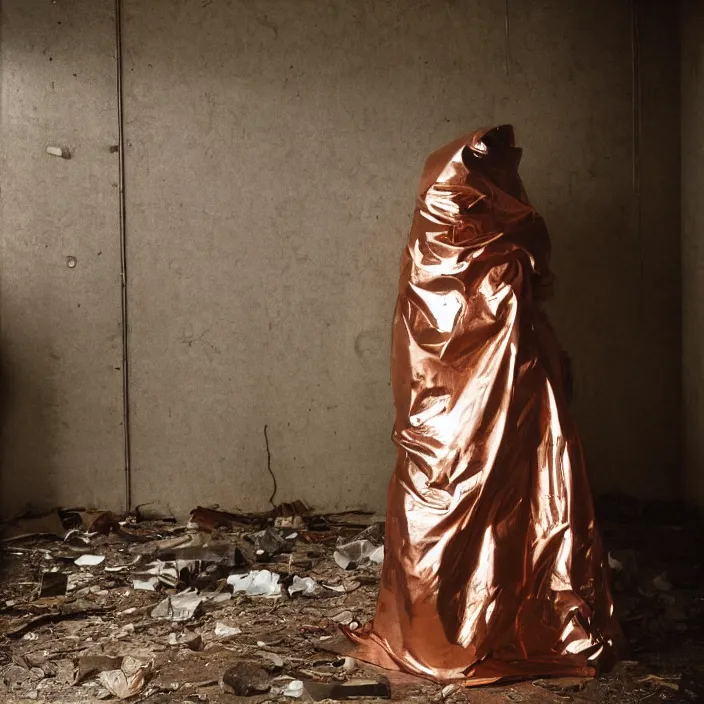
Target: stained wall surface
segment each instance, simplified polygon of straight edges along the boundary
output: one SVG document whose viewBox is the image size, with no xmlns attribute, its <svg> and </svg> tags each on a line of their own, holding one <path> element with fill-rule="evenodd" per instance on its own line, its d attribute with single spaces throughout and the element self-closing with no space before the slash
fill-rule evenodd
<svg viewBox="0 0 704 704">
<path fill-rule="evenodd" d="M 301 498 L 320 508 L 382 507 L 393 462 L 388 362 L 389 334 L 400 253 L 409 225 L 417 179 L 426 153 L 479 124 L 513 122 L 525 151 L 523 171 L 527 187 L 552 229 L 559 288 L 551 312 L 577 367 L 577 413 L 596 486 L 652 496 L 675 495 L 679 462 L 679 153 L 660 138 L 678 138 L 677 22 L 666 10 L 644 10 L 638 22 L 638 42 L 650 44 L 634 71 L 634 25 L 629 2 L 511 1 L 507 28 L 503 1 L 350 3 L 343 0 L 211 2 L 125 0 L 126 112 L 134 487 L 137 502 L 160 500 L 178 512 L 197 502 L 264 509 L 272 492 L 264 433 L 266 425 L 279 500 Z M 640 85 L 639 111 L 634 111 L 634 84 Z"/>
<path fill-rule="evenodd" d="M 682 226 L 683 326 L 683 376 L 685 447 L 685 468 L 686 496 L 704 505 L 704 390 L 704 198 L 704 170 L 701 165 L 704 154 L 704 126 L 701 121 L 704 110 L 704 6 L 696 2 L 682 2 Z"/>
<path fill-rule="evenodd" d="M 580 3 L 525 0 L 504 1 L 336 0 L 123 0 L 124 85 L 130 384 L 133 504 L 152 502 L 180 514 L 199 504 L 265 509 L 274 489 L 267 464 L 278 479 L 277 500 L 300 498 L 321 509 L 382 508 L 392 466 L 389 337 L 400 253 L 408 232 L 418 177 L 427 152 L 479 125 L 512 122 L 525 152 L 522 171 L 528 191 L 551 228 L 559 286 L 550 313 L 576 364 L 576 409 L 596 489 L 665 497 L 679 493 L 680 438 L 679 65 L 676 16 L 662 3 L 644 3 L 635 22 L 627 0 Z M 3 447 L 4 507 L 85 503 L 120 508 L 123 494 L 119 230 L 116 187 L 116 97 L 112 0 L 3 0 L 1 62 L 3 147 L 0 280 L 3 371 L 8 386 Z M 52 141 L 66 141 L 76 152 L 70 161 L 48 157 L 43 150 Z M 77 268 L 66 267 L 65 256 L 77 256 Z"/>
<path fill-rule="evenodd" d="M 117 183 L 119 162 L 109 148 L 117 142 L 114 21 L 112 0 L 73 0 L 54 4 L 38 0 L 2 0 L 0 52 L 1 91 L 0 96 L 0 357 L 2 365 L 2 512 L 59 505 L 122 505 L 123 487 L 122 383 L 121 378 L 120 272 Z M 47 146 L 69 149 L 70 160 L 46 154 Z M 75 258 L 76 267 L 67 267 L 69 257 Z"/>
</svg>

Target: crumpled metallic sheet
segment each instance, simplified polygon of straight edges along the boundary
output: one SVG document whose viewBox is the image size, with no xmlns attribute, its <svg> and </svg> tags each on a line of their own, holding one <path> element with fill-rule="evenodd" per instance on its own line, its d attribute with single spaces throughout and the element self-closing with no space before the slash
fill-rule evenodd
<svg viewBox="0 0 704 704">
<path fill-rule="evenodd" d="M 399 293 L 393 326 L 392 375 L 397 414 L 393 436 L 399 455 L 389 490 L 385 560 L 375 621 L 359 631 L 345 631 L 356 644 L 354 655 L 362 660 L 442 682 L 462 681 L 469 686 L 505 679 L 554 675 L 594 675 L 598 665 L 613 660 L 622 636 L 614 616 L 605 556 L 595 522 L 591 495 L 581 445 L 568 411 L 566 358 L 539 304 L 551 295 L 550 242 L 544 221 L 529 203 L 517 170 L 522 150 L 515 148 L 511 126 L 480 130 L 448 145 L 428 157 L 422 177 L 410 237 L 402 258 Z"/>
</svg>

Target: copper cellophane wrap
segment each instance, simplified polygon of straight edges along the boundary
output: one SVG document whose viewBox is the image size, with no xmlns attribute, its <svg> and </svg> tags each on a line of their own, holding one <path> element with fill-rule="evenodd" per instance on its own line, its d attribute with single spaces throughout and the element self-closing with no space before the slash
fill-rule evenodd
<svg viewBox="0 0 704 704">
<path fill-rule="evenodd" d="M 565 356 L 539 304 L 551 293 L 550 244 L 544 221 L 530 205 L 517 172 L 521 151 L 514 146 L 511 126 L 477 131 L 431 154 L 425 165 L 408 245 L 403 253 L 399 292 L 393 328 L 392 375 L 397 414 L 394 431 L 398 459 L 389 490 L 385 556 L 376 618 L 362 630 L 346 633 L 356 644 L 355 655 L 365 661 L 443 682 L 462 680 L 470 686 L 502 679 L 554 675 L 593 675 L 600 660 L 612 658 L 621 633 L 613 615 L 604 551 L 595 524 L 592 501 L 580 442 L 567 409 Z"/>
</svg>

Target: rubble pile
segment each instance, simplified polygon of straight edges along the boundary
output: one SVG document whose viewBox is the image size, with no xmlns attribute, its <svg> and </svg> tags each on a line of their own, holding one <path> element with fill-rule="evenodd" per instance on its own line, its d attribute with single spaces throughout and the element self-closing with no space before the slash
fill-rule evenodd
<svg viewBox="0 0 704 704">
<path fill-rule="evenodd" d="M 574 702 L 699 701 L 704 664 L 704 593 L 698 550 L 690 551 L 699 527 L 671 524 L 644 527 L 642 515 L 605 519 L 617 601 L 634 652 L 611 673 L 595 681 L 540 681 L 469 690 L 454 685 L 442 686 L 396 673 L 387 673 L 349 658 L 339 627 L 359 628 L 373 617 L 381 565 L 384 558 L 383 519 L 365 513 L 315 516 L 300 501 L 257 515 L 230 513 L 213 508 L 196 507 L 187 523 L 169 519 L 145 519 L 141 511 L 124 518 L 105 511 L 63 510 L 6 524 L 2 533 L 3 563 L 0 584 L 0 702 L 50 701 L 68 704 L 106 700 L 167 703 L 234 702 L 406 701 L 411 702 Z M 668 534 L 677 548 L 662 542 Z"/>
</svg>

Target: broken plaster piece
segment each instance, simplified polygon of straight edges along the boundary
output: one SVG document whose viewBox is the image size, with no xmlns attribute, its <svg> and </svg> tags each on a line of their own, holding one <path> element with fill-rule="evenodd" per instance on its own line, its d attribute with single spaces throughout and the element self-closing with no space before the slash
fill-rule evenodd
<svg viewBox="0 0 704 704">
<path fill-rule="evenodd" d="M 70 159 L 71 157 L 70 149 L 66 147 L 48 146 L 46 149 L 47 154 L 65 159 Z"/>
<path fill-rule="evenodd" d="M 232 638 L 242 633 L 241 628 L 234 626 L 230 626 L 222 622 L 217 622 L 214 631 L 214 635 L 218 638 L 222 640 L 227 640 Z"/>
<path fill-rule="evenodd" d="M 152 618 L 180 622 L 189 620 L 196 614 L 205 598 L 194 591 L 187 590 L 174 596 L 168 597 L 161 602 L 152 610 L 151 614 Z"/>
<path fill-rule="evenodd" d="M 74 562 L 75 565 L 80 566 L 96 566 L 101 564 L 105 559 L 104 555 L 85 554 L 78 557 Z"/>
<path fill-rule="evenodd" d="M 304 683 L 300 680 L 295 680 L 288 682 L 282 692 L 282 696 L 292 698 L 301 698 L 303 694 L 304 690 Z"/>
<path fill-rule="evenodd" d="M 101 684 L 114 696 L 120 699 L 125 699 L 136 696 L 143 690 L 151 673 L 152 663 L 144 663 L 130 656 L 125 656 L 120 669 L 101 672 L 98 679 Z"/>
<path fill-rule="evenodd" d="M 295 594 L 299 593 L 305 596 L 313 595 L 316 591 L 318 585 L 316 581 L 310 577 L 306 577 L 302 578 L 296 575 L 294 576 L 292 585 L 288 589 L 289 595 L 293 596 Z"/>
<path fill-rule="evenodd" d="M 333 555 L 335 561 L 340 568 L 344 570 L 350 570 L 370 562 L 377 564 L 381 564 L 384 559 L 384 546 L 377 547 L 367 540 L 358 540 L 347 544 L 338 546 Z"/>
<path fill-rule="evenodd" d="M 254 571 L 244 575 L 232 575 L 227 579 L 227 583 L 233 587 L 233 593 L 244 592 L 248 595 L 253 596 L 278 597 L 281 593 L 281 586 L 279 582 L 280 575 L 266 570 Z"/>
<path fill-rule="evenodd" d="M 159 581 L 156 577 L 152 577 L 146 580 L 136 579 L 133 580 L 133 589 L 136 590 L 152 591 L 156 591 L 156 587 Z"/>
</svg>

